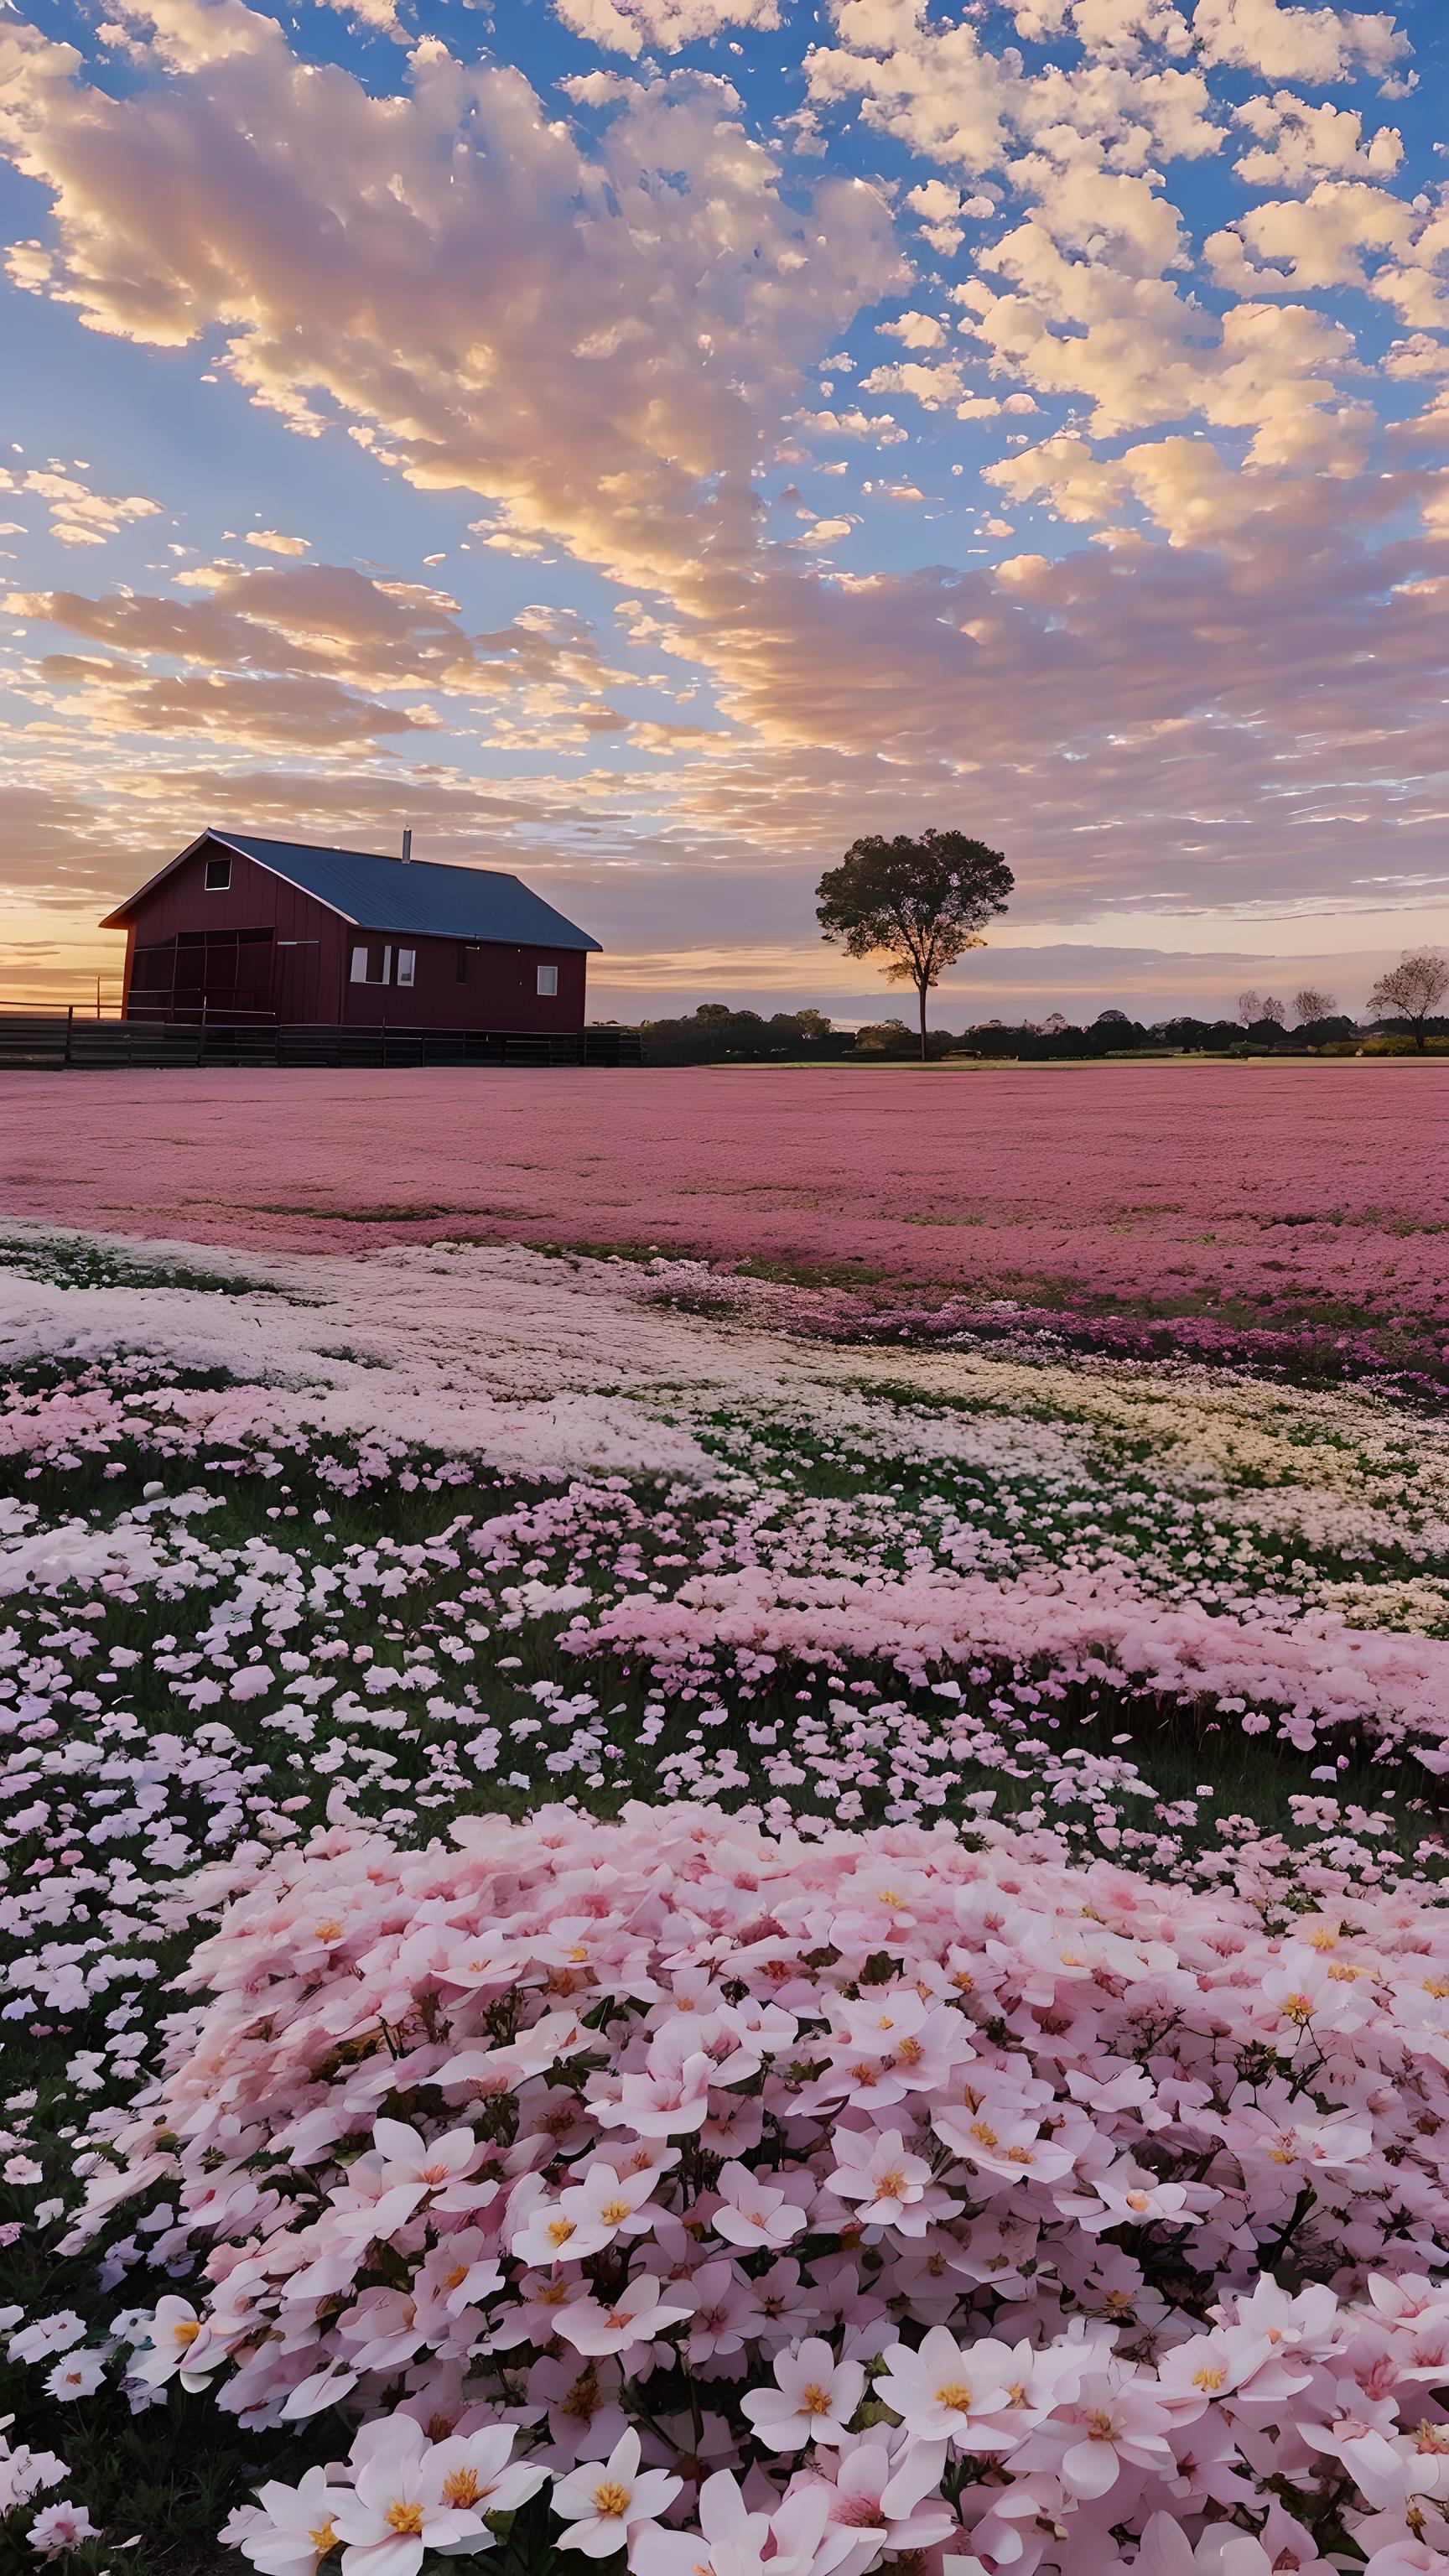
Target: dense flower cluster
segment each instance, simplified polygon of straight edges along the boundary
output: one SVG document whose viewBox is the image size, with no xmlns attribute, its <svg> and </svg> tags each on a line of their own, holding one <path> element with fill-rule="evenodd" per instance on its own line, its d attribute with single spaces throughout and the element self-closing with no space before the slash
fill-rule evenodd
<svg viewBox="0 0 1449 2576">
<path fill-rule="evenodd" d="M 1273 2373 L 1170 2405 L 1169 2453 L 1122 2454 L 1108 2505 L 1042 2464 L 1104 2374 L 1154 2424 L 1170 2350 L 1232 2326 L 1259 2277 L 1315 2307 L 1309 2413 L 1351 2403 L 1394 2445 L 1421 2438 L 1389 2363 L 1438 2313 L 1415 2289 L 1387 2321 L 1365 2303 L 1367 2267 L 1437 2280 L 1438 1832 L 1449 1694 L 1449 1456 L 1432 1426 L 1376 1398 L 1028 1349 L 836 1345 L 794 1292 L 663 1263 L 563 1265 L 519 1251 L 405 1250 L 365 1263 L 306 1260 L 150 1279 L 132 1252 L 33 1244 L 26 1277 L 0 1277 L 0 1805 L 1 2268 L 4 2403 L 46 2406 L 70 2495 L 0 2503 L 0 2541 L 99 2564 L 145 2513 L 112 2519 L 115 2415 L 166 2397 L 240 2444 L 219 2491 L 265 2490 L 230 2526 L 264 2576 L 311 2576 L 336 2539 L 348 2576 L 407 2576 L 509 2531 L 509 2576 L 558 2543 L 631 2563 L 641 2576 L 861 2575 L 881 2549 L 941 2576 L 1076 2565 L 1263 2576 L 1268 2559 L 1432 2546 L 1429 2488 L 1404 2481 L 1395 2539 L 1358 2461 L 1323 2469 L 1257 2405 Z M 937 2328 L 966 2348 L 1035 2356 L 989 2445 L 939 2444 L 886 2391 Z M 816 2091 L 880 1985 L 921 2022 L 921 2084 L 855 2053 L 852 2098 Z M 984 2171 L 937 2127 L 978 2066 L 1010 2149 L 1070 2147 L 1070 2172 Z M 923 1881 L 911 1922 L 840 1940 L 875 1854 Z M 1324 1971 L 1298 2045 L 1265 1980 L 1308 1942 Z M 215 2004 L 179 2000 L 173 1979 L 229 1908 Z M 664 2072 L 698 2120 L 647 2130 L 633 2116 Z M 1069 1867 L 1094 1855 L 1174 1874 L 1170 1930 L 1151 1882 Z M 812 2387 L 841 2401 L 794 2449 L 773 2437 Z M 427 2054 L 446 2042 L 490 2067 L 451 2086 Z M 527 1818 L 560 1799 L 537 1846 L 477 1811 Z M 276 1927 L 317 1894 L 282 1980 Z M 454 1824 L 500 1843 L 415 1855 Z M 1379 2039 L 1322 2016 L 1355 1993 Z M 653 2281 L 647 2349 L 618 2341 Z M 622 2319 L 590 2353 L 582 2299 Z M 1115 1963 L 1149 1918 L 1151 1972 Z M 869 2193 L 900 2171 L 889 2223 Z M 626 1820 L 598 1844 L 582 1810 Z M 561 2270 L 539 2232 L 570 2225 Z M 777 1308 L 816 1338 L 762 1329 Z"/>
<path fill-rule="evenodd" d="M 1244 1901 L 1177 1899 L 1120 1871 L 1030 1861 L 1004 1832 L 973 1849 L 945 1829 L 770 1838 L 706 1811 L 632 1809 L 613 1826 L 556 1807 L 521 1827 L 480 1817 L 419 1854 L 345 1832 L 273 1863 L 199 1951 L 186 1981 L 212 1995 L 154 2101 L 93 2178 L 85 2232 L 140 2195 L 163 2208 L 162 2251 L 205 2250 L 205 2287 L 160 2301 L 136 2367 L 152 2387 L 178 2373 L 254 2424 L 297 2422 L 338 2403 L 364 2425 L 349 2465 L 271 2487 L 230 2533 L 260 2570 L 310 2569 L 341 2545 L 344 2576 L 410 2576 L 428 2547 L 486 2547 L 485 2519 L 542 2497 L 558 2540 L 650 2575 L 694 2563 L 866 2572 L 886 2554 L 960 2552 L 985 2571 L 1167 2564 L 1166 2514 L 1208 2569 L 1229 2537 L 1257 2543 L 1242 2568 L 1319 2567 L 1347 2542 L 1381 2576 L 1407 2576 L 1449 2552 L 1449 2291 L 1434 2286 L 1449 2257 L 1449 1914 L 1404 1901 L 1303 1915 L 1274 1930 Z"/>
</svg>

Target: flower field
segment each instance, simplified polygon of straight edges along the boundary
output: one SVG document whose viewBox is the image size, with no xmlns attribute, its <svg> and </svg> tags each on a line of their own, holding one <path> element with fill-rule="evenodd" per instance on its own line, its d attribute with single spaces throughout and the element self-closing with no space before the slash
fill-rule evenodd
<svg viewBox="0 0 1449 2576">
<path fill-rule="evenodd" d="M 448 1238 L 619 1247 L 803 1275 L 851 1297 L 893 1301 L 901 1285 L 1077 1312 L 1078 1327 L 1107 1313 L 1203 1319 L 1208 1340 L 1253 1327 L 1308 1340 L 1310 1357 L 1358 1335 L 1409 1365 L 1441 1369 L 1448 1335 L 1449 1066 L 1435 1062 L 1184 1063 L 916 1071 L 677 1069 L 669 1073 L 511 1072 L 492 1085 L 467 1072 L 194 1074 L 0 1077 L 0 1182 L 6 1212 L 61 1224 L 224 1244 L 355 1252 L 373 1243 Z"/>
<path fill-rule="evenodd" d="M 248 1209 L 189 1076 L 152 1088 L 185 1144 L 153 1144 L 148 1201 L 79 1234 L 11 1187 L 0 1252 L 0 1906 L 0 2567 L 190 2576 L 434 2576 L 454 2557 L 506 2576 L 599 2559 L 623 2576 L 1087 2576 L 1449 2571 L 1449 1477 L 1437 1236 L 1445 1193 L 1425 1119 L 1392 1146 L 1376 1122 L 1418 1069 L 1332 1067 L 1346 1122 L 1329 1198 L 1327 1137 L 1304 1144 L 1299 1208 L 1338 1206 L 1339 1223 L 1270 1227 L 1267 1162 L 1258 1212 L 1218 1218 L 1245 1267 L 1231 1306 L 1164 1292 L 1166 1235 L 1117 1238 L 1091 1157 L 1062 1245 L 1140 1264 L 1130 1299 L 1084 1267 L 1034 1301 L 1017 1274 L 889 1266 L 920 1172 L 887 1184 L 873 1143 L 856 1249 L 876 1230 L 885 1287 L 839 1285 L 844 1201 L 810 1235 L 810 1211 L 686 1219 L 685 1175 L 725 1161 L 705 1113 L 733 1076 L 685 1077 L 673 1148 L 649 1161 L 630 1089 L 573 1227 L 560 1221 L 564 1155 L 481 1243 L 455 1218 L 309 1217 Z M 1229 1205 L 1250 1146 L 1203 1137 L 1170 1183 L 1195 1218 Z M 136 1086 L 78 1089 L 58 1199 Z M 497 1085 L 496 1165 L 523 1161 L 528 1096 Z M 413 1159 L 420 1202 L 461 1147 L 438 1120 Z M 991 1087 L 962 1075 L 929 1115 L 995 1120 Z M 757 1132 L 748 1163 L 783 1199 L 801 1173 Z M 359 1081 L 375 1136 L 409 1077 Z M 1019 1224 L 997 1172 L 991 1259 Z M 1162 1174 L 1145 1124 L 1122 1147 Z M 659 1180 L 628 1199 L 624 1152 Z M 177 1184 L 207 1170 L 209 1215 Z M 115 1197 L 144 1177 L 118 1150 Z"/>
</svg>

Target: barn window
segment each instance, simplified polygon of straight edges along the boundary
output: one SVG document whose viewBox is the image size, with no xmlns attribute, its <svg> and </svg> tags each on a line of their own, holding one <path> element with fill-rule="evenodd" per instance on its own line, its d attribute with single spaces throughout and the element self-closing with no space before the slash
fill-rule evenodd
<svg viewBox="0 0 1449 2576">
<path fill-rule="evenodd" d="M 399 987 L 413 987 L 415 980 L 415 951 L 410 948 L 399 948 L 397 952 L 396 965 L 396 981 Z"/>
<path fill-rule="evenodd" d="M 354 946 L 351 956 L 350 981 L 360 984 L 382 984 L 388 982 L 392 955 L 391 948 L 380 943 L 372 942 Z"/>
<path fill-rule="evenodd" d="M 231 884 L 231 864 L 230 857 L 209 857 L 205 865 L 205 891 L 229 891 Z"/>
<path fill-rule="evenodd" d="M 558 992 L 558 968 L 556 964 L 541 964 L 537 967 L 536 980 L 536 991 L 539 996 L 556 997 Z"/>
</svg>

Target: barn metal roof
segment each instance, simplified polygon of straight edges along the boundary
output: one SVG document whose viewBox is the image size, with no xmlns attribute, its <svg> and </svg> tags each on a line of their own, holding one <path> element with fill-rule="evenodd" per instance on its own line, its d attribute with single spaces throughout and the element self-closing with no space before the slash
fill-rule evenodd
<svg viewBox="0 0 1449 2576">
<path fill-rule="evenodd" d="M 211 828 L 180 855 L 186 859 L 207 840 L 239 854 L 291 882 L 358 928 L 392 933 L 598 952 L 599 944 L 511 874 L 437 863 L 409 862 L 381 854 L 287 842 Z M 137 901 L 171 871 L 169 866 L 108 918 L 102 927 L 121 927 Z"/>
</svg>

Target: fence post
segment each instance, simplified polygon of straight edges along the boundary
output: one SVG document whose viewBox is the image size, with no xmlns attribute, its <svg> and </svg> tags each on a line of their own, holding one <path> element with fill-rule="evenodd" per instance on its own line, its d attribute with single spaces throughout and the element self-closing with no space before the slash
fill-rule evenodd
<svg viewBox="0 0 1449 2576">
<path fill-rule="evenodd" d="M 63 1062 L 69 1066 L 73 1061 L 73 1035 L 75 1007 L 73 1003 L 67 1007 L 67 1021 Z"/>
</svg>

